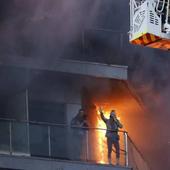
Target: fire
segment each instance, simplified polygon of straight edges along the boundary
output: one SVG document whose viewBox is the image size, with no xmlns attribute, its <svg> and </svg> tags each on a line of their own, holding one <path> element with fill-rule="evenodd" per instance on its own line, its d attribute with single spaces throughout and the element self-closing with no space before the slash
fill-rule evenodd
<svg viewBox="0 0 170 170">
<path fill-rule="evenodd" d="M 132 137 L 137 139 L 140 141 L 141 139 L 139 134 L 137 128 L 134 128 L 139 119 L 137 118 L 141 115 L 142 116 L 143 111 L 142 104 L 135 94 L 131 93 L 124 84 L 113 82 L 115 83 L 109 94 L 107 94 L 107 91 L 102 92 L 94 90 L 94 91 L 91 90 L 89 94 L 91 94 L 90 103 L 91 101 L 91 107 L 89 107 L 89 120 L 93 127 L 98 128 L 98 130 L 92 130 L 90 134 L 91 141 L 92 145 L 91 144 L 92 148 L 90 151 L 91 157 L 95 162 L 106 164 L 108 163 L 107 156 L 107 141 L 105 136 L 106 130 L 106 125 L 101 119 L 99 111 L 99 107 L 102 107 L 104 114 L 106 118 L 109 118 L 110 112 L 112 109 L 116 110 L 116 115 L 117 117 L 123 125 L 124 129 L 120 129 L 126 131 L 134 135 Z M 124 151 L 125 147 L 124 142 L 124 137 L 122 132 L 119 132 L 120 140 L 120 161 L 123 165 L 124 163 L 124 157 L 125 159 Z M 115 161 L 115 153 L 112 153 L 112 163 L 116 162 Z M 115 150 L 114 146 L 113 149 Z"/>
<path fill-rule="evenodd" d="M 104 144 L 105 138 L 105 130 L 98 130 L 96 136 L 97 134 L 97 138 L 98 142 L 97 142 L 99 146 L 99 148 L 100 158 L 99 163 L 106 163 L 105 156 L 105 152 L 106 152 Z M 105 123 L 101 120 L 100 116 L 100 112 L 98 111 L 97 112 L 98 115 L 97 118 L 96 126 L 99 128 L 104 129 L 106 128 Z M 108 113 L 107 114 L 108 116 Z"/>
<path fill-rule="evenodd" d="M 107 150 L 106 139 L 105 135 L 106 129 L 105 131 L 106 127 L 106 126 L 102 119 L 100 117 L 99 107 L 97 105 L 96 109 L 97 107 L 97 116 L 96 127 L 99 128 L 99 129 L 96 134 L 96 136 L 98 147 L 98 151 L 100 156 L 98 162 L 99 163 L 106 163 L 108 162 L 107 157 Z M 102 108 L 104 112 L 105 117 L 108 118 L 109 118 L 110 114 L 110 111 L 114 108 L 110 106 L 106 106 Z M 118 116 L 116 117 L 120 120 L 121 119 L 120 116 Z"/>
</svg>

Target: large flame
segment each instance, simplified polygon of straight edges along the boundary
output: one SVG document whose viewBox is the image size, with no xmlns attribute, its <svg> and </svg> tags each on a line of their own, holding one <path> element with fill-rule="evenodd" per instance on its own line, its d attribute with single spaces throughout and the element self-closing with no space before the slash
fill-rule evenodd
<svg viewBox="0 0 170 170">
<path fill-rule="evenodd" d="M 92 90 L 88 93 L 88 97 L 90 93 L 90 100 L 86 100 L 92 105 L 89 108 L 89 120 L 92 125 L 100 129 L 96 131 L 97 130 L 90 131 L 90 141 L 92 145 L 92 147 L 90 150 L 91 159 L 99 163 L 108 163 L 107 156 L 107 143 L 105 135 L 106 130 L 106 126 L 104 122 L 101 120 L 99 111 L 98 111 L 101 106 L 103 108 L 104 114 L 106 118 L 109 118 L 110 111 L 114 109 L 116 112 L 117 117 L 123 125 L 124 129 L 123 130 L 127 131 L 131 135 L 132 139 L 135 139 L 135 142 L 139 142 L 142 140 L 138 128 L 135 128 L 137 123 L 138 123 L 137 127 L 141 127 L 144 125 L 140 123 L 145 121 L 146 117 L 144 117 L 144 108 L 140 107 L 143 106 L 141 101 L 139 100 L 137 96 L 128 90 L 126 86 L 120 82 L 116 84 L 116 82 L 114 82 L 114 86 L 108 94 L 106 90 L 104 92 L 100 89 L 102 91 Z M 124 134 L 120 132 L 119 134 L 120 136 L 120 145 L 121 151 L 120 160 L 120 162 L 123 166 L 125 162 L 125 156 L 124 149 L 125 151 L 124 138 Z M 115 154 L 116 153 L 112 152 L 112 161 L 114 164 L 115 160 Z M 100 130 L 103 129 L 105 130 Z"/>
<path fill-rule="evenodd" d="M 99 106 L 100 105 L 96 104 L 97 112 L 97 116 L 96 127 L 100 128 L 99 129 L 96 134 L 96 136 L 97 142 L 96 142 L 98 146 L 98 151 L 100 156 L 98 160 L 99 163 L 106 163 L 108 162 L 107 157 L 107 148 L 105 134 L 106 130 L 104 129 L 106 129 L 106 125 L 105 124 L 100 117 Z M 102 108 L 104 112 L 105 117 L 108 118 L 109 118 L 110 112 L 114 107 L 109 105 L 106 105 L 102 106 Z M 120 121 L 120 117 L 118 112 L 116 112 L 117 113 L 117 117 Z"/>
</svg>

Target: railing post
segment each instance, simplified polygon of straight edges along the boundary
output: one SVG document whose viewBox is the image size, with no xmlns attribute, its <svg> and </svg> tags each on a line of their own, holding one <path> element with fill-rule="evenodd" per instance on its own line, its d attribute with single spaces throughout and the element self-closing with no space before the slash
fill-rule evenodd
<svg viewBox="0 0 170 170">
<path fill-rule="evenodd" d="M 26 122 L 27 128 L 27 137 L 28 143 L 27 141 L 28 147 L 28 154 L 31 155 L 30 144 L 30 129 L 29 116 L 29 102 L 28 89 L 26 89 L 26 102 L 25 100 L 26 104 L 26 110 L 27 118 Z"/>
<path fill-rule="evenodd" d="M 9 142 L 10 146 L 9 145 L 10 149 L 9 147 L 10 150 L 10 155 L 12 155 L 12 122 L 10 120 L 9 125 L 9 138 L 10 142 L 9 140 L 10 144 Z"/>
<path fill-rule="evenodd" d="M 87 129 L 86 132 L 86 161 L 90 160 L 89 159 L 89 134 L 88 130 L 90 129 Z"/>
<path fill-rule="evenodd" d="M 48 127 L 48 145 L 49 157 L 51 157 L 51 129 L 49 125 Z"/>
<path fill-rule="evenodd" d="M 127 168 L 129 164 L 128 151 L 128 137 L 127 132 L 124 132 L 124 144 L 125 150 L 124 148 L 125 152 L 125 165 Z"/>
</svg>

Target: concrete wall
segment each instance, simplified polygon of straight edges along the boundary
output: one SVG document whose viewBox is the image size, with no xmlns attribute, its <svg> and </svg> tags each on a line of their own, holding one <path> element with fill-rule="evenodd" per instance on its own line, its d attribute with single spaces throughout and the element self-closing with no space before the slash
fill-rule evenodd
<svg viewBox="0 0 170 170">
<path fill-rule="evenodd" d="M 19 120 L 28 120 L 27 106 L 26 101 L 26 90 L 24 91 L 19 93 L 8 98 L 5 109 L 6 112 L 10 119 L 11 118 Z"/>
<path fill-rule="evenodd" d="M 41 82 L 35 89 L 34 84 L 29 90 L 28 88 L 29 103 L 33 100 L 37 101 L 50 102 L 58 104 L 63 104 L 65 105 L 66 123 L 68 123 L 69 124 L 71 120 L 78 112 L 78 111 L 81 107 L 81 89 L 80 85 L 78 88 L 74 83 L 74 80 L 70 83 L 64 81 L 59 79 L 59 81 L 56 76 L 56 81 L 51 83 L 50 84 L 46 83 L 42 85 Z M 39 115 L 38 115 L 36 116 L 41 116 Z"/>
<path fill-rule="evenodd" d="M 81 106 L 80 104 L 67 104 L 66 109 L 67 109 L 66 113 L 67 111 L 67 120 L 68 124 L 70 124 L 73 117 L 76 116 L 77 112 L 78 114 L 78 110 L 82 107 Z"/>
</svg>

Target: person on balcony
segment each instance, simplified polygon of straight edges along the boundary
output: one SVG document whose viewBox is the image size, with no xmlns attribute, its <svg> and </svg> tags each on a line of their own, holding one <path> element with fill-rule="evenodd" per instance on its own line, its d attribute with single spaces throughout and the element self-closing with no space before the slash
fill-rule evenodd
<svg viewBox="0 0 170 170">
<path fill-rule="evenodd" d="M 81 108 L 78 112 L 78 113 L 71 121 L 71 125 L 72 129 L 71 138 L 72 143 L 71 150 L 72 150 L 71 153 L 72 156 L 71 156 L 73 160 L 77 160 L 82 161 L 87 160 L 87 157 L 86 152 L 87 154 L 86 147 L 87 143 L 88 127 L 89 127 L 88 125 L 87 116 L 86 112 L 82 109 Z"/>
<path fill-rule="evenodd" d="M 101 118 L 105 123 L 107 128 L 106 133 L 106 135 L 105 135 L 107 139 L 108 155 L 108 161 L 110 165 L 112 163 L 111 160 L 112 145 L 114 145 L 116 152 L 116 164 L 119 165 L 120 153 L 119 137 L 119 133 L 118 135 L 119 128 L 123 128 L 123 126 L 118 119 L 117 119 L 115 110 L 111 110 L 110 114 L 110 118 L 108 120 L 104 115 L 104 113 L 102 109 L 100 107 L 99 110 Z"/>
<path fill-rule="evenodd" d="M 84 127 L 85 128 L 89 127 L 88 126 L 87 119 L 87 115 L 84 111 L 83 109 L 80 109 L 77 115 L 73 118 L 71 122 L 71 126 L 83 127 L 82 128 Z"/>
</svg>

